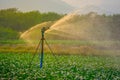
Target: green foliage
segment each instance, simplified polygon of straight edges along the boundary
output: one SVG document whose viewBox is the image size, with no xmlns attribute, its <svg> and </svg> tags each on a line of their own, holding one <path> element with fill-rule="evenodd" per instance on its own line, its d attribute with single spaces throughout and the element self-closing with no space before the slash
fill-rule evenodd
<svg viewBox="0 0 120 80">
<path fill-rule="evenodd" d="M 47 12 L 49 13 L 45 13 L 41 14 L 41 22 L 52 21 L 54 21 L 59 19 L 64 16 L 62 15 L 60 15 L 56 13 L 52 12 Z"/>
<path fill-rule="evenodd" d="M 5 54 L 0 53 L 0 75 L 1 80 L 6 80 L 10 79 L 17 80 L 15 79 L 22 80 L 58 80 L 119 80 L 120 78 L 120 67 L 119 69 L 120 63 L 119 65 L 120 58 L 118 57 L 114 58 L 112 57 L 108 57 L 90 56 L 70 55 L 66 55 L 58 56 L 56 54 L 56 59 L 53 55 L 47 54 L 45 54 L 44 59 L 43 67 L 41 70 L 39 67 L 39 60 L 38 56 L 35 57 L 32 63 L 31 68 L 29 68 L 29 63 L 33 55 L 29 54 L 15 54 L 11 53 Z"/>
<path fill-rule="evenodd" d="M 19 37 L 19 35 L 17 31 L 13 30 L 10 28 L 8 28 L 0 27 L 0 40 L 9 40 L 18 39 Z"/>
<path fill-rule="evenodd" d="M 10 8 L 8 9 L 0 10 L 0 26 L 8 27 L 13 29 L 17 31 L 21 31 L 20 32 L 24 31 L 37 24 L 40 23 L 48 21 L 54 21 L 60 19 L 63 15 L 58 14 L 53 12 L 43 13 L 41 13 L 38 11 L 22 12 L 19 11 L 15 8 Z"/>
</svg>

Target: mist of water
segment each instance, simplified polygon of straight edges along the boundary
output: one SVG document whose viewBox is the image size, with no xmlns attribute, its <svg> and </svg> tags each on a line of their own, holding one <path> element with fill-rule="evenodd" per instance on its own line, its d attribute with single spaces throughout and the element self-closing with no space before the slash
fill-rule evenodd
<svg viewBox="0 0 120 80">
<path fill-rule="evenodd" d="M 57 53 L 63 54 L 68 53 L 73 54 L 81 54 L 81 53 L 85 55 L 91 54 L 96 55 L 109 55 L 114 54 L 119 55 L 120 51 L 120 43 L 119 38 L 114 38 L 113 35 L 113 32 L 110 31 L 113 29 L 107 22 L 106 19 L 99 17 L 97 14 L 93 13 L 84 16 L 84 15 L 81 16 L 75 12 L 76 13 L 72 13 L 65 16 L 56 22 L 51 26 L 49 30 L 46 31 L 47 39 L 48 39 L 52 37 L 53 40 L 57 40 L 58 39 L 62 40 L 66 40 L 66 42 L 71 40 L 72 44 L 66 45 L 61 43 L 53 44 L 50 43 L 50 44 L 52 47 L 53 51 L 55 51 Z M 39 40 L 41 36 L 40 29 L 42 28 L 39 26 L 45 27 L 43 26 L 48 26 L 48 24 L 46 25 L 41 25 L 41 24 L 39 25 L 34 27 L 30 29 L 21 35 L 21 39 L 22 38 L 32 43 L 33 43 L 32 40 Z M 87 44 L 83 45 L 83 42 L 81 46 L 81 42 L 83 41 L 87 41 L 85 42 L 89 44 Z M 114 34 L 114 35 L 118 35 L 116 34 Z M 79 44 L 76 44 L 77 43 Z"/>
<path fill-rule="evenodd" d="M 40 24 L 34 26 L 27 30 L 23 33 L 21 34 L 20 38 L 24 40 L 31 45 L 32 45 L 36 44 L 36 40 L 37 42 L 38 44 L 38 42 L 41 38 L 41 31 L 42 27 L 47 27 L 51 26 L 54 22 L 50 21 L 46 22 L 44 22 Z"/>
<path fill-rule="evenodd" d="M 109 54 L 113 52 L 113 54 L 117 54 L 117 56 L 120 52 L 119 53 L 120 47 L 120 43 L 119 38 L 114 38 L 114 35 L 119 35 L 112 32 L 110 31 L 115 28 L 111 27 L 110 26 L 106 21 L 105 19 L 99 18 L 97 14 L 93 13 L 89 14 L 87 17 L 83 15 L 83 16 L 78 15 L 80 14 L 74 13 L 73 14 L 69 14 L 64 17 L 58 21 L 53 25 L 51 26 L 49 31 L 47 31 L 48 34 L 52 32 L 54 32 L 55 35 L 56 33 L 53 31 L 60 32 L 59 34 L 58 32 L 57 35 L 65 37 L 67 36 L 67 38 L 74 40 L 89 41 L 87 42 L 91 43 L 93 48 L 97 49 L 99 53 L 100 52 L 101 54 L 101 51 L 107 52 L 105 51 L 111 50 L 108 52 L 107 53 Z M 92 46 L 85 45 L 86 46 L 91 47 Z M 61 34 L 64 33 L 66 34 Z"/>
<path fill-rule="evenodd" d="M 70 14 L 64 17 L 58 21 L 53 25 L 51 26 L 49 31 L 47 32 L 54 30 L 70 34 L 69 36 L 73 37 L 77 39 L 81 39 L 92 40 L 103 40 L 111 38 L 111 33 L 108 27 L 103 26 L 101 25 L 105 23 L 102 21 L 103 22 L 96 21 L 94 17 L 92 19 L 90 15 L 88 18 L 89 19 L 80 19 L 78 15 L 79 14 Z M 89 18 L 90 16 L 90 20 Z"/>
</svg>

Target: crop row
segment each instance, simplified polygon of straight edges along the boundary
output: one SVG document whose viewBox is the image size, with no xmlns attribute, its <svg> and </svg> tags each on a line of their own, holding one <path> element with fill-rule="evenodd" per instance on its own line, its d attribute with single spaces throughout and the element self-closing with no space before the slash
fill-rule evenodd
<svg viewBox="0 0 120 80">
<path fill-rule="evenodd" d="M 33 55 L 34 54 L 27 53 L 21 54 L 9 53 L 5 53 L 7 54 L 0 53 L 0 78 L 4 80 L 8 79 L 17 80 L 31 80 L 36 79 L 40 80 L 44 79 L 49 80 L 64 80 L 62 79 L 69 80 L 84 80 L 82 79 L 89 80 L 94 80 L 92 79 L 99 80 L 120 80 L 120 67 L 119 69 L 120 63 L 119 65 L 120 58 L 118 57 L 107 57 L 93 56 L 89 56 L 71 55 L 58 55 L 54 56 L 49 54 L 45 54 L 44 56 L 44 60 L 43 67 L 41 70 L 39 67 L 39 60 L 40 56 L 39 55 L 35 55 L 37 56 L 33 59 L 30 69 L 29 66 L 30 66 L 29 64 Z"/>
</svg>

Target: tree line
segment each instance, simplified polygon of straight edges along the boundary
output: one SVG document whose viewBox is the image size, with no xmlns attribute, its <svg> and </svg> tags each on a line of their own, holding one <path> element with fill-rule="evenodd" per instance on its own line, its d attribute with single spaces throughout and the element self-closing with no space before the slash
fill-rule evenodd
<svg viewBox="0 0 120 80">
<path fill-rule="evenodd" d="M 10 8 L 8 9 L 4 9 L 0 10 L 0 37 L 1 37 L 0 39 L 6 39 L 6 38 L 10 39 L 14 39 L 18 38 L 19 34 L 18 32 L 23 32 L 33 26 L 40 23 L 48 21 L 55 21 L 61 18 L 63 15 L 52 12 L 44 13 L 42 13 L 38 11 L 22 12 L 20 11 L 16 8 Z M 5 33 L 7 37 L 4 36 Z M 17 36 L 16 34 L 17 32 Z"/>
<path fill-rule="evenodd" d="M 20 31 L 24 31 L 29 28 L 39 23 L 45 22 L 48 21 L 54 21 L 60 19 L 63 15 L 58 14 L 53 12 L 43 13 L 41 13 L 38 11 L 22 12 L 17 10 L 19 9 L 15 8 L 8 8 L 10 9 L 6 9 L 0 10 L 0 26 L 2 26 L 8 28 L 8 27 L 14 29 L 12 30 Z"/>
</svg>

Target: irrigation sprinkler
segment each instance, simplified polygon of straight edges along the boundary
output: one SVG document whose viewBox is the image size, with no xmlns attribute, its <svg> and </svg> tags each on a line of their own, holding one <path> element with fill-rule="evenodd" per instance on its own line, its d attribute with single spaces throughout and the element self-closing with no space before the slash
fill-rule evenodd
<svg viewBox="0 0 120 80">
<path fill-rule="evenodd" d="M 47 29 L 48 28 L 43 27 L 41 30 L 42 37 L 41 40 L 41 53 L 40 64 L 40 68 L 42 68 L 43 62 L 44 49 L 44 43 L 45 37 L 44 39 L 44 34 Z"/>
<path fill-rule="evenodd" d="M 54 54 L 51 48 L 44 37 L 45 31 L 49 29 L 49 27 L 45 28 L 47 27 L 43 27 L 41 30 L 41 38 L 36 49 L 34 54 L 29 64 L 29 69 L 31 66 L 32 62 L 34 58 L 37 53 L 37 52 L 39 49 L 39 47 L 41 51 L 40 54 L 41 52 L 40 61 L 40 68 L 44 67 L 43 66 L 43 62 L 44 54 L 44 41 L 46 43 L 49 49 L 54 56 L 56 55 Z M 56 56 L 55 58 L 57 59 Z"/>
</svg>

